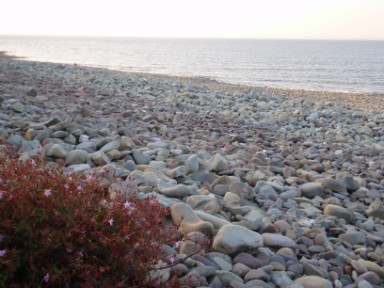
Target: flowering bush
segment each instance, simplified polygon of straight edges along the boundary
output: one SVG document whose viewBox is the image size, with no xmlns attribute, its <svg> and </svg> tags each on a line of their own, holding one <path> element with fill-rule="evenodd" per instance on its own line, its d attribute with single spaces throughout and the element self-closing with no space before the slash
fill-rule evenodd
<svg viewBox="0 0 384 288">
<path fill-rule="evenodd" d="M 23 162 L 6 152 L 0 152 L 0 287 L 127 287 L 156 286 L 156 279 L 148 283 L 147 275 L 161 258 L 161 246 L 169 240 L 169 244 L 176 243 L 173 235 L 175 227 L 167 227 L 164 219 L 169 212 L 151 197 L 140 201 L 134 193 L 129 196 L 121 195 L 111 200 L 105 188 L 101 188 L 100 181 L 94 177 L 73 174 L 69 175 L 64 173 L 64 167 L 53 163 L 45 163 L 40 157 Z M 174 281 L 170 281 L 168 285 L 176 285 Z"/>
</svg>

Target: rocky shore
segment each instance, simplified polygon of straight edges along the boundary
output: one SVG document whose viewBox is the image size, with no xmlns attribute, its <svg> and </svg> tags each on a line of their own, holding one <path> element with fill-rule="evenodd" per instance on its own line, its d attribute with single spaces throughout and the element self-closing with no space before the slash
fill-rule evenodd
<svg viewBox="0 0 384 288">
<path fill-rule="evenodd" d="M 175 263 L 197 250 L 196 244 L 210 238 L 210 245 L 196 255 L 170 268 L 159 270 L 165 282 L 174 271 L 180 272 L 181 281 L 192 287 L 360 287 L 384 287 L 384 113 L 384 95 L 365 95 L 274 89 L 224 84 L 202 78 L 183 78 L 144 74 L 136 74 L 70 65 L 25 61 L 2 56 L 0 60 L 0 139 L 13 146 L 23 160 L 40 153 L 49 161 L 65 160 L 69 171 L 102 173 L 108 171 L 123 181 L 113 183 L 108 177 L 104 179 L 112 194 L 122 185 L 134 184 L 141 195 L 155 195 L 162 204 L 170 208 L 173 221 L 179 223 L 186 240 L 176 247 L 164 246 L 164 257 L 175 255 Z"/>
</svg>

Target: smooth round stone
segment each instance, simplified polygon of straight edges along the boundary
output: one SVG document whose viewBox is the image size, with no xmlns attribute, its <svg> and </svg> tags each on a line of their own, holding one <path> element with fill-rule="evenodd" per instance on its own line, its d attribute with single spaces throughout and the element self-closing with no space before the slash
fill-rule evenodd
<svg viewBox="0 0 384 288">
<path fill-rule="evenodd" d="M 363 279 L 367 281 L 373 285 L 380 285 L 381 281 L 382 281 L 378 275 L 375 272 L 369 271 L 362 274 L 357 278 L 356 283 L 359 279 Z"/>
<path fill-rule="evenodd" d="M 145 149 L 134 149 L 132 153 L 132 155 L 136 163 L 136 164 L 141 165 L 145 165 L 150 163 L 151 159 L 149 155 L 144 153 L 144 151 L 148 151 Z"/>
<path fill-rule="evenodd" d="M 213 225 L 209 222 L 201 220 L 195 213 L 189 205 L 185 203 L 177 203 L 171 206 L 171 214 L 173 221 L 176 225 L 180 225 L 180 228 L 179 228 L 184 235 L 187 235 L 188 233 L 198 231 L 211 237 L 214 233 L 214 229 Z"/>
<path fill-rule="evenodd" d="M 354 216 L 353 213 L 352 213 L 346 209 L 333 204 L 327 204 L 325 207 L 323 212 L 325 216 L 333 216 L 337 218 L 341 218 L 345 220 L 348 224 L 354 224 L 355 222 Z"/>
<path fill-rule="evenodd" d="M 239 263 L 243 264 L 252 269 L 256 269 L 260 267 L 264 266 L 263 262 L 250 254 L 245 252 L 242 252 L 237 255 L 236 256 L 233 260 L 234 263 Z"/>
<path fill-rule="evenodd" d="M 89 154 L 89 156 L 92 162 L 97 166 L 103 166 L 110 163 L 110 160 L 108 156 L 102 151 L 96 151 L 96 152 Z"/>
<path fill-rule="evenodd" d="M 372 202 L 366 211 L 367 216 L 370 217 L 376 217 L 382 219 L 384 219 L 384 206 L 380 199 L 378 198 Z"/>
<path fill-rule="evenodd" d="M 205 254 L 205 248 L 209 242 L 209 241 L 206 235 L 198 231 L 188 233 L 185 238 L 186 239 L 181 242 L 179 253 L 189 255 L 197 255 L 204 256 Z"/>
<path fill-rule="evenodd" d="M 251 272 L 251 268 L 247 266 L 242 263 L 237 263 L 233 265 L 232 272 L 239 276 L 243 278 L 250 270 Z"/>
<path fill-rule="evenodd" d="M 218 229 L 227 224 L 228 224 L 232 223 L 220 217 L 201 211 L 195 211 L 195 214 L 200 218 L 205 221 L 211 222 L 213 226 L 217 229 Z"/>
<path fill-rule="evenodd" d="M 336 175 L 336 180 L 340 182 L 345 186 L 348 191 L 354 191 L 358 190 L 360 186 L 359 185 L 358 183 L 349 172 L 343 171 L 342 172 L 338 172 Z"/>
<path fill-rule="evenodd" d="M 292 279 L 288 276 L 286 271 L 272 271 L 270 272 L 271 280 L 277 287 L 285 287 L 292 283 Z"/>
<path fill-rule="evenodd" d="M 120 145 L 120 141 L 116 140 L 111 142 L 110 142 L 104 145 L 100 150 L 100 151 L 104 151 L 102 152 L 106 153 L 112 150 L 116 150 L 119 149 Z"/>
<path fill-rule="evenodd" d="M 309 182 L 311 183 L 306 183 L 299 186 L 301 193 L 302 196 L 310 199 L 314 198 L 316 196 L 323 196 L 324 192 L 324 190 L 322 184 L 313 182 Z"/>
<path fill-rule="evenodd" d="M 351 262 L 351 266 L 355 269 L 358 274 L 363 274 L 369 271 L 368 270 L 366 267 L 364 267 L 366 266 L 356 260 L 352 260 Z"/>
<path fill-rule="evenodd" d="M 252 199 L 255 195 L 255 194 L 252 188 L 247 184 L 240 182 L 235 182 L 229 185 L 229 192 L 235 193 L 237 195 L 241 198 L 244 199 Z"/>
<path fill-rule="evenodd" d="M 216 274 L 220 280 L 221 284 L 222 282 L 223 287 L 231 287 L 232 285 L 232 283 L 236 283 L 242 284 L 244 283 L 243 279 L 231 272 L 227 271 L 216 270 Z"/>
<path fill-rule="evenodd" d="M 201 209 L 205 211 L 210 211 L 216 213 L 218 213 L 221 209 L 220 205 L 215 199 L 208 195 L 192 195 L 186 199 L 186 203 L 190 205 L 193 209 Z"/>
<path fill-rule="evenodd" d="M 166 175 L 171 178 L 174 179 L 180 177 L 186 176 L 187 172 L 187 168 L 184 166 L 179 166 L 173 169 L 169 169 L 171 170 L 166 171 Z"/>
<path fill-rule="evenodd" d="M 263 240 L 264 245 L 274 247 L 289 247 L 291 248 L 296 247 L 296 242 L 290 238 L 286 236 L 280 234 L 270 233 L 262 233 L 261 236 Z"/>
<path fill-rule="evenodd" d="M 346 242 L 350 244 L 350 245 L 354 245 L 365 244 L 366 240 L 366 237 L 364 233 L 355 231 L 351 232 L 346 231 L 348 232 L 341 234 L 340 234 L 338 238 L 341 240 Z"/>
<path fill-rule="evenodd" d="M 340 193 L 344 193 L 348 191 L 347 190 L 346 187 L 343 182 L 338 181 L 331 178 L 325 178 L 321 180 L 321 182 L 324 188 L 336 192 Z"/>
<path fill-rule="evenodd" d="M 88 153 L 85 151 L 76 149 L 69 152 L 66 157 L 66 161 L 69 165 L 86 163 L 88 159 Z"/>
<path fill-rule="evenodd" d="M 52 133 L 51 136 L 53 138 L 64 138 L 68 136 L 68 132 L 64 131 L 56 131 Z"/>
<path fill-rule="evenodd" d="M 228 193 L 225 193 L 223 200 L 228 203 L 231 202 L 237 202 L 241 199 L 240 198 L 237 194 L 230 192 L 226 192 Z"/>
<path fill-rule="evenodd" d="M 96 145 L 95 143 L 91 141 L 89 141 L 81 143 L 76 146 L 76 149 L 80 150 L 84 150 L 88 152 L 88 153 L 92 153 L 92 152 L 96 151 L 97 147 L 96 149 Z"/>
<path fill-rule="evenodd" d="M 380 266 L 376 263 L 375 262 L 367 261 L 363 259 L 358 259 L 357 261 L 361 264 L 365 266 L 368 270 L 376 273 L 380 278 L 384 279 L 384 268 Z"/>
<path fill-rule="evenodd" d="M 293 281 L 292 284 L 299 284 L 304 285 L 304 287 L 313 288 L 317 287 L 328 288 L 333 288 L 333 287 L 332 283 L 328 280 L 318 276 L 303 276 Z"/>
<path fill-rule="evenodd" d="M 48 156 L 53 158 L 57 158 L 64 159 L 67 157 L 68 153 L 61 145 L 57 144 L 53 144 L 51 147 L 47 147 L 47 149 L 45 153 L 47 157 Z"/>
<path fill-rule="evenodd" d="M 91 170 L 91 169 L 90 165 L 86 164 L 73 164 L 75 165 L 70 165 L 66 171 L 66 172 L 73 173 L 78 173 L 87 171 Z"/>
<path fill-rule="evenodd" d="M 329 278 L 329 274 L 328 271 L 323 268 L 319 266 L 314 265 L 309 263 L 305 263 L 303 264 L 304 270 L 304 274 L 308 275 L 312 275 L 317 276 L 324 278 Z"/>
<path fill-rule="evenodd" d="M 251 269 L 244 277 L 244 281 L 247 282 L 252 280 L 257 279 L 263 280 L 269 282 L 270 278 L 267 272 L 262 269 Z"/>
<path fill-rule="evenodd" d="M 215 237 L 212 246 L 213 249 L 230 255 L 238 253 L 242 251 L 250 251 L 254 250 L 263 245 L 262 239 L 259 233 L 255 232 L 244 227 L 232 224 L 227 224 L 220 228 Z"/>
<path fill-rule="evenodd" d="M 158 179 L 157 184 L 158 192 L 169 197 L 178 198 L 180 198 L 192 195 L 192 194 L 196 193 L 197 189 L 195 186 L 188 185 L 182 184 L 175 185 L 172 183 L 167 183 L 163 181 L 160 179 Z"/>
</svg>

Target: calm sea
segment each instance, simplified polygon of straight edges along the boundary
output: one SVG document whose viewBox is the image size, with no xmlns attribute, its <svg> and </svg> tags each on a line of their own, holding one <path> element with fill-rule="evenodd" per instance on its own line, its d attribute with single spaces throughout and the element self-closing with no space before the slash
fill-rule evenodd
<svg viewBox="0 0 384 288">
<path fill-rule="evenodd" d="M 23 56 L 31 60 L 45 61 L 63 63 L 74 63 L 96 67 L 102 67 L 127 71 L 156 73 L 180 76 L 202 76 L 230 83 L 287 88 L 295 88 L 317 90 L 384 93 L 384 41 L 317 41 L 295 40 L 235 40 L 167 39 L 113 38 L 64 38 L 0 36 L 0 51 L 9 51 L 18 56 Z"/>
</svg>

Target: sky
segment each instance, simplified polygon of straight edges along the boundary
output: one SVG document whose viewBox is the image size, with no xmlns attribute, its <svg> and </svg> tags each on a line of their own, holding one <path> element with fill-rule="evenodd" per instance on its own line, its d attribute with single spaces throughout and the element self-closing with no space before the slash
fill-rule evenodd
<svg viewBox="0 0 384 288">
<path fill-rule="evenodd" d="M 0 35 L 102 36 L 119 37 L 172 37 L 195 38 L 240 38 L 263 39 L 337 39 L 360 40 L 384 40 L 384 0 L 221 0 L 64 0 L 1 0 Z"/>
</svg>

